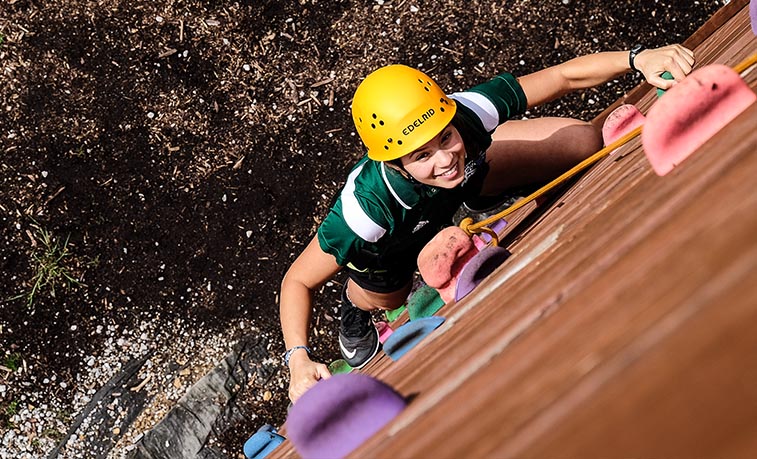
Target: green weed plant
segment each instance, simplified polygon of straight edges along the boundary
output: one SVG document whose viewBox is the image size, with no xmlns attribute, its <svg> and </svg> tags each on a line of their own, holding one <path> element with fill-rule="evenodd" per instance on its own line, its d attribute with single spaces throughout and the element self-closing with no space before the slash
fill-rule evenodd
<svg viewBox="0 0 757 459">
<path fill-rule="evenodd" d="M 67 289 L 73 287 L 80 286 L 81 284 L 66 265 L 66 261 L 71 255 L 68 249 L 69 236 L 61 245 L 60 240 L 36 223 L 31 226 L 35 229 L 33 236 L 38 244 L 32 254 L 32 260 L 34 275 L 31 280 L 32 287 L 27 293 L 16 296 L 10 299 L 26 298 L 27 306 L 33 309 L 34 302 L 38 295 L 47 293 L 54 298 L 56 293 L 56 288 L 63 287 Z"/>
<path fill-rule="evenodd" d="M 5 356 L 4 366 L 14 372 L 20 368 L 22 362 L 22 358 L 20 353 L 15 352 Z"/>
</svg>

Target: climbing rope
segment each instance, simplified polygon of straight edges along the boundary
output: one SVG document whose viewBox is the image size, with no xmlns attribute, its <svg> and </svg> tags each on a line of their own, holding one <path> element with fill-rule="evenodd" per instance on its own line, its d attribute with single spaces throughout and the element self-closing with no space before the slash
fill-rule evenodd
<svg viewBox="0 0 757 459">
<path fill-rule="evenodd" d="M 497 233 L 488 226 L 493 223 L 516 211 L 532 201 L 542 196 L 580 172 L 597 162 L 616 149 L 622 146 L 640 134 L 643 126 L 639 126 L 579 163 L 575 166 L 526 197 L 518 201 L 511 206 L 494 215 L 475 223 L 471 217 L 464 218 L 459 225 L 469 236 L 480 233 L 486 233 L 492 238 L 491 245 L 498 246 L 499 241 Z M 739 74 L 757 62 L 757 54 L 754 54 L 732 68 Z"/>
</svg>

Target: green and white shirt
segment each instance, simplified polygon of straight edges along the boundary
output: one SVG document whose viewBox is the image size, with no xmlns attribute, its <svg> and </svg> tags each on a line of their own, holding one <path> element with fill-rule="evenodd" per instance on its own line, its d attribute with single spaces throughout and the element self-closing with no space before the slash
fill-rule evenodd
<svg viewBox="0 0 757 459">
<path fill-rule="evenodd" d="M 462 136 L 467 152 L 464 183 L 453 189 L 445 189 L 421 184 L 407 179 L 398 171 L 383 163 L 364 158 L 352 169 L 338 198 L 319 228 L 317 234 L 320 247 L 324 252 L 334 255 L 339 266 L 348 266 L 357 269 L 407 269 L 416 265 L 417 255 L 429 240 L 443 228 L 451 224 L 453 215 L 465 199 L 477 196 L 483 177 L 478 180 L 471 179 L 479 172 L 486 173 L 485 152 L 491 143 L 491 133 L 502 123 L 525 112 L 527 104 L 525 94 L 513 75 L 506 73 L 466 91 L 450 95 L 456 102 L 457 108 L 453 123 Z"/>
</svg>

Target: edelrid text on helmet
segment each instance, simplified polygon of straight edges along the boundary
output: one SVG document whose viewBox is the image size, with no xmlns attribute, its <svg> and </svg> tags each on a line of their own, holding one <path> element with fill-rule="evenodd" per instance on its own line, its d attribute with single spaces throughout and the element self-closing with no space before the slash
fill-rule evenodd
<svg viewBox="0 0 757 459">
<path fill-rule="evenodd" d="M 368 155 L 372 160 L 387 161 L 399 158 L 422 146 L 438 134 L 452 119 L 456 110 L 455 102 L 446 96 L 432 79 L 419 70 L 402 65 L 391 65 L 379 69 L 368 75 L 357 88 L 352 104 L 352 112 L 353 120 L 361 139 L 368 149 Z"/>
</svg>

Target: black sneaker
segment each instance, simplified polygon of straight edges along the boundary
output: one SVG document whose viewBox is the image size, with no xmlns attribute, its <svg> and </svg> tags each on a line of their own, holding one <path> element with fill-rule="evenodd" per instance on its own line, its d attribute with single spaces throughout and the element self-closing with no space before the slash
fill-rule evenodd
<svg viewBox="0 0 757 459">
<path fill-rule="evenodd" d="M 339 334 L 339 341 L 341 353 L 344 359 L 352 368 L 359 369 L 366 365 L 377 353 L 380 347 L 379 335 L 378 331 L 373 323 L 370 313 L 362 310 L 348 303 L 342 305 L 341 311 L 342 313 Z"/>
</svg>

